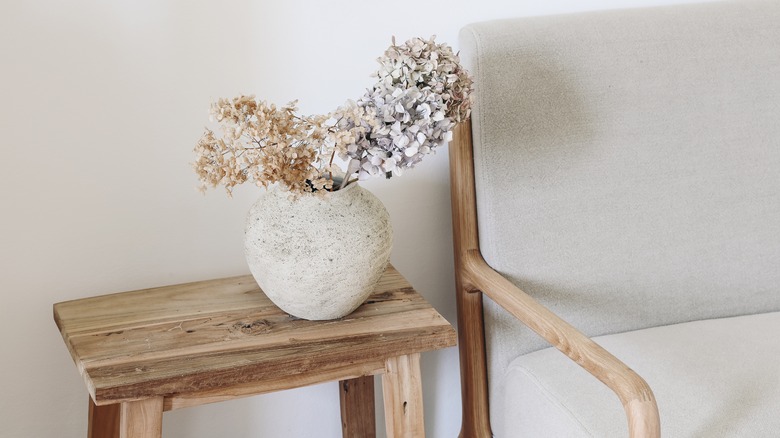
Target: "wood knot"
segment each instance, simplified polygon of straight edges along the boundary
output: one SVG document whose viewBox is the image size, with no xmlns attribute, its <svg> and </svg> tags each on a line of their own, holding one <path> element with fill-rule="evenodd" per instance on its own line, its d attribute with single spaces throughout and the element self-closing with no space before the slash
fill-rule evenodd
<svg viewBox="0 0 780 438">
<path fill-rule="evenodd" d="M 239 332 L 246 334 L 250 334 L 261 333 L 269 331 L 272 325 L 266 320 L 256 320 L 251 322 L 240 321 L 234 324 L 230 327 L 230 332 L 234 333 Z"/>
</svg>

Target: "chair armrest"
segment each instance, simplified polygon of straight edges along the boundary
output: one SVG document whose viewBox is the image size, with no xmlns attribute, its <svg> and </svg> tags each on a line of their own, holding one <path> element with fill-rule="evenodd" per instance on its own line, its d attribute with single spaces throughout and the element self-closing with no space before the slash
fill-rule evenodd
<svg viewBox="0 0 780 438">
<path fill-rule="evenodd" d="M 462 259 L 463 278 L 470 292 L 482 292 L 547 341 L 611 389 L 619 398 L 625 410 L 628 420 L 630 436 L 634 438 L 660 438 L 660 421 L 656 401 L 651 389 L 644 379 L 609 352 L 531 297 L 489 266 L 478 251 L 473 249 L 465 252 Z"/>
<path fill-rule="evenodd" d="M 466 120 L 455 127 L 453 140 L 449 148 L 451 171 L 450 177 L 453 215 L 453 229 L 460 346 L 463 402 L 463 420 L 461 438 L 491 437 L 487 405 L 487 373 L 485 366 L 484 326 L 482 316 L 482 293 L 489 297 L 615 392 L 625 409 L 631 438 L 656 438 L 660 436 L 660 420 L 654 395 L 645 381 L 626 365 L 593 341 L 532 298 L 490 267 L 482 257 L 479 247 L 471 121 Z"/>
</svg>

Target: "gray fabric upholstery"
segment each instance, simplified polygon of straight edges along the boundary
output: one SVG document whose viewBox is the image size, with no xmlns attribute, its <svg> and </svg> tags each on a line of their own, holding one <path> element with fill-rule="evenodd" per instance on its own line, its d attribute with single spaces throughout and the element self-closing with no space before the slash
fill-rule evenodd
<svg viewBox="0 0 780 438">
<path fill-rule="evenodd" d="M 621 358 L 648 381 L 656 396 L 661 417 L 661 436 L 673 438 L 702 437 L 770 438 L 780 436 L 780 343 L 776 340 L 780 329 L 780 312 L 691 322 L 599 337 L 595 340 Z M 522 356 L 511 363 L 506 372 L 506 414 L 496 436 L 562 438 L 589 437 L 628 437 L 628 429 L 624 412 L 616 395 L 555 349 L 549 348 Z"/>
<path fill-rule="evenodd" d="M 780 310 L 780 1 L 739 1 L 496 21 L 470 25 L 461 32 L 461 58 L 475 76 L 476 90 L 473 124 L 479 231 L 482 252 L 488 264 L 591 337 L 695 320 Z M 544 342 L 489 301 L 485 306 L 492 411 L 501 410 L 503 384 L 498 378 L 515 357 L 546 347 Z"/>
</svg>

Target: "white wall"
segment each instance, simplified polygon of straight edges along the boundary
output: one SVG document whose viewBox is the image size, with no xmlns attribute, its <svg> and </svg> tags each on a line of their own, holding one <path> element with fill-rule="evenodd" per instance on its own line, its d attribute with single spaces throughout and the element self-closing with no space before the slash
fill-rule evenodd
<svg viewBox="0 0 780 438">
<path fill-rule="evenodd" d="M 199 2 L 189 1 L 5 1 L 0 4 L 0 209 L 0 349 L 0 437 L 80 437 L 86 434 L 87 393 L 51 318 L 52 303 L 111 292 L 246 273 L 242 252 L 242 230 L 245 213 L 258 192 L 250 187 L 238 190 L 231 201 L 218 191 L 202 196 L 196 193 L 191 150 L 207 119 L 207 106 L 213 98 L 251 92 L 281 104 L 298 97 L 304 113 L 326 112 L 370 85 L 375 62 L 394 34 L 399 40 L 433 34 L 457 47 L 457 29 L 470 22 L 494 18 L 680 2 L 673 0 L 443 1 L 308 0 Z M 392 262 L 448 320 L 455 321 L 447 156 L 444 150 L 401 178 L 372 181 L 365 185 L 383 200 L 391 214 L 396 237 Z M 324 385 L 169 413 L 164 418 L 165 437 L 336 437 L 340 430 L 336 384 Z M 423 355 L 426 429 L 430 437 L 455 437 L 460 423 L 458 363 L 456 349 Z"/>
</svg>

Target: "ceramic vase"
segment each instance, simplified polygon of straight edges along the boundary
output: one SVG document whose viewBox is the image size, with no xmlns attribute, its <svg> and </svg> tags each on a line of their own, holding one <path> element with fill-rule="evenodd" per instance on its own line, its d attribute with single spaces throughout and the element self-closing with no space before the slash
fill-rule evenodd
<svg viewBox="0 0 780 438">
<path fill-rule="evenodd" d="M 354 182 L 341 190 L 319 194 L 304 194 L 296 197 L 275 185 L 265 191 L 249 211 L 245 232 L 245 254 L 252 275 L 268 297 L 285 312 L 297 317 L 312 320 L 325 320 L 341 318 L 352 312 L 368 298 L 386 268 L 392 248 L 392 230 L 389 216 L 384 206 L 377 197 Z"/>
</svg>

